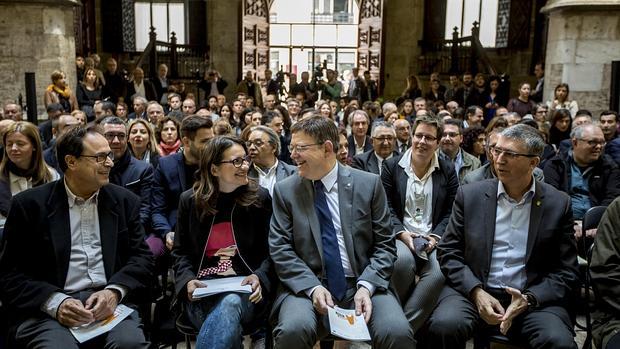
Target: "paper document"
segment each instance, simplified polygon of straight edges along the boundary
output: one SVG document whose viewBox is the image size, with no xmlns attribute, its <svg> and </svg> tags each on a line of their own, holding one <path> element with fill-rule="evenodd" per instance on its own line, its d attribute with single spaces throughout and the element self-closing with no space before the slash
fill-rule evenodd
<svg viewBox="0 0 620 349">
<path fill-rule="evenodd" d="M 70 328 L 70 331 L 78 342 L 83 343 L 93 338 L 109 331 L 131 314 L 134 310 L 124 305 L 118 305 L 113 314 L 107 319 L 91 323 L 91 324 L 78 327 Z"/>
<path fill-rule="evenodd" d="M 335 306 L 332 308 L 328 307 L 328 315 L 331 332 L 331 334 L 351 341 L 367 341 L 371 340 L 367 325 L 365 322 L 363 315 L 356 316 L 355 310 L 343 309 Z"/>
<path fill-rule="evenodd" d="M 214 279 L 204 280 L 199 280 L 208 286 L 206 287 L 196 288 L 193 293 L 193 298 L 200 298 L 210 296 L 216 294 L 227 292 L 252 293 L 251 285 L 241 285 L 242 280 L 246 278 L 243 276 L 239 276 L 235 277 L 230 277 Z"/>
</svg>

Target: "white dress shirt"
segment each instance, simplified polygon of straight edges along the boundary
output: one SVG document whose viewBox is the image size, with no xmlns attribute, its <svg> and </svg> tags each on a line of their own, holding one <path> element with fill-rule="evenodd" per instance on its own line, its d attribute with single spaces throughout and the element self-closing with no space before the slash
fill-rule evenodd
<svg viewBox="0 0 620 349">
<path fill-rule="evenodd" d="M 404 154 L 399 162 L 399 166 L 403 168 L 408 177 L 403 222 L 405 229 L 410 232 L 421 234 L 426 236 L 430 234 L 432 230 L 432 215 L 433 183 L 432 174 L 439 166 L 437 153 L 434 153 L 429 168 L 422 178 L 418 178 L 412 168 L 411 159 L 411 147 Z"/>
<path fill-rule="evenodd" d="M 378 162 L 379 174 L 380 176 L 382 172 L 382 165 L 385 160 L 390 159 L 393 155 L 393 153 L 392 153 L 387 157 L 385 159 L 381 157 L 375 152 L 373 152 L 373 154 L 376 158 Z"/>
<path fill-rule="evenodd" d="M 259 176 L 259 185 L 264 188 L 268 190 L 270 195 L 273 197 L 273 189 L 276 182 L 276 172 L 279 161 L 276 158 L 275 164 L 265 172 L 263 169 L 256 165 L 254 166 Z"/>
</svg>

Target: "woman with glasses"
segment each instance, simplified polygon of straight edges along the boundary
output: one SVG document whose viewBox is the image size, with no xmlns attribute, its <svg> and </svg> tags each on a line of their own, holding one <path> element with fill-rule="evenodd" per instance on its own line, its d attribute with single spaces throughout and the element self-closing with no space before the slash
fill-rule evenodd
<svg viewBox="0 0 620 349">
<path fill-rule="evenodd" d="M 244 143 L 238 137 L 220 136 L 211 140 L 201 152 L 199 178 L 192 189 L 183 193 L 180 198 L 177 226 L 172 253 L 175 263 L 175 287 L 177 296 L 183 307 L 183 315 L 199 332 L 196 343 L 197 349 L 242 348 L 242 334 L 252 328 L 252 323 L 260 322 L 267 308 L 265 299 L 271 284 L 269 277 L 272 268 L 269 259 L 267 238 L 271 213 L 271 202 L 268 192 L 247 176 L 250 162 Z M 224 292 L 203 298 L 194 298 L 195 289 L 205 287 L 208 280 L 240 276 L 239 284 L 251 286 L 251 293 Z"/>
<path fill-rule="evenodd" d="M 43 150 L 38 128 L 33 124 L 23 121 L 13 123 L 9 126 L 3 136 L 4 152 L 2 160 L 0 163 L 0 237 L 4 227 L 4 223 L 8 214 L 11 200 L 13 196 L 25 190 L 59 179 L 59 174 L 52 168 L 45 163 L 43 159 Z"/>
</svg>

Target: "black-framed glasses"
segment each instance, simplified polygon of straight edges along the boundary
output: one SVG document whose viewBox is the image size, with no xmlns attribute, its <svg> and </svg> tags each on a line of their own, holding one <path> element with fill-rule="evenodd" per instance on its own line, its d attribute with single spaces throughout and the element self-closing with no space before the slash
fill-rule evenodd
<svg viewBox="0 0 620 349">
<path fill-rule="evenodd" d="M 114 159 L 114 153 L 111 151 L 107 153 L 102 153 L 94 155 L 83 155 L 85 154 L 79 155 L 82 157 L 95 158 L 97 163 L 103 164 L 104 163 L 109 159 L 113 161 Z"/>
<path fill-rule="evenodd" d="M 515 159 L 518 157 L 527 157 L 531 158 L 533 157 L 537 157 L 537 155 L 532 154 L 520 153 L 496 147 L 491 147 L 490 150 L 493 156 L 493 157 L 497 159 L 500 155 L 504 154 L 507 158 L 511 159 Z"/>
<path fill-rule="evenodd" d="M 414 133 L 414 138 L 418 141 L 427 140 L 425 141 L 431 142 L 436 141 L 438 137 L 434 137 L 429 135 L 416 133 L 415 135 Z"/>
<path fill-rule="evenodd" d="M 386 142 L 390 142 L 394 141 L 395 137 L 389 136 L 383 136 L 379 137 L 373 137 L 373 139 L 382 143 L 388 141 Z"/>
<path fill-rule="evenodd" d="M 249 140 L 245 142 L 246 147 L 249 148 L 253 145 L 259 148 L 265 144 L 265 142 L 260 139 L 255 139 L 257 140 Z"/>
<path fill-rule="evenodd" d="M 247 155 L 243 157 L 239 157 L 231 160 L 222 161 L 218 162 L 221 164 L 226 163 L 231 163 L 234 167 L 238 168 L 242 167 L 244 163 L 249 165 L 251 163 L 251 159 L 250 156 Z"/>
<path fill-rule="evenodd" d="M 293 152 L 302 153 L 308 150 L 311 146 L 321 145 L 324 143 L 313 143 L 315 144 L 296 145 L 290 145 L 289 144 L 288 149 L 292 155 Z"/>
<path fill-rule="evenodd" d="M 458 132 L 443 132 L 443 136 L 444 138 L 447 137 L 454 138 L 461 134 Z"/>
<path fill-rule="evenodd" d="M 114 140 L 114 138 L 118 138 L 118 140 L 122 142 L 123 141 L 126 139 L 127 135 L 124 133 L 117 133 L 109 132 L 104 134 L 105 138 L 110 142 Z"/>
<path fill-rule="evenodd" d="M 580 138 L 579 140 L 587 143 L 589 146 L 594 147 L 600 145 L 604 147 L 606 145 L 606 141 L 602 140 L 592 140 L 584 139 Z"/>
</svg>

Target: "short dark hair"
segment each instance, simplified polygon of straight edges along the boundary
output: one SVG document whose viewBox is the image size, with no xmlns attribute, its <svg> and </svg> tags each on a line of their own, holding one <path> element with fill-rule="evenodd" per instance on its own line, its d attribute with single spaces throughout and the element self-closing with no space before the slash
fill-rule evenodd
<svg viewBox="0 0 620 349">
<path fill-rule="evenodd" d="M 101 103 L 101 107 L 103 112 L 108 112 L 114 115 L 116 111 L 116 106 L 113 102 L 109 101 L 102 101 Z"/>
<path fill-rule="evenodd" d="M 603 116 L 613 115 L 615 118 L 616 122 L 618 122 L 619 116 L 618 112 L 611 110 L 607 110 L 602 112 L 601 113 L 599 118 Z"/>
<path fill-rule="evenodd" d="M 65 173 L 68 167 L 64 158 L 68 155 L 72 155 L 79 159 L 83 151 L 83 139 L 89 134 L 98 134 L 103 135 L 103 131 L 99 125 L 93 125 L 88 127 L 76 126 L 71 128 L 57 139 L 56 146 L 57 157 L 60 169 Z"/>
<path fill-rule="evenodd" d="M 592 118 L 592 114 L 589 110 L 585 109 L 580 109 L 576 112 L 575 117 L 583 115 L 586 115 Z"/>
<path fill-rule="evenodd" d="M 435 127 L 437 131 L 437 141 L 438 141 L 442 138 L 443 134 L 443 124 L 442 120 L 438 119 L 437 117 L 431 116 L 423 116 L 416 118 L 413 124 L 412 129 L 412 134 L 414 134 L 418 126 L 421 124 L 429 125 Z"/>
<path fill-rule="evenodd" d="M 463 132 L 463 122 L 459 119 L 451 118 L 443 121 L 443 126 L 448 125 L 450 125 L 457 126 L 460 134 L 464 133 Z"/>
<path fill-rule="evenodd" d="M 312 137 L 317 143 L 322 144 L 329 140 L 333 145 L 334 153 L 337 153 L 339 146 L 339 136 L 337 127 L 332 120 L 319 116 L 314 116 L 309 118 L 303 119 L 292 125 L 291 130 L 291 134 L 294 134 L 298 132 L 303 132 Z"/>
<path fill-rule="evenodd" d="M 61 113 L 66 111 L 64 109 L 64 107 L 59 103 L 51 103 L 47 105 L 46 110 L 47 114 L 60 111 Z M 71 111 L 67 111 L 65 112 L 70 112 Z"/>
<path fill-rule="evenodd" d="M 204 128 L 209 129 L 213 127 L 213 123 L 211 119 L 195 115 L 189 115 L 182 120 L 181 127 L 181 137 L 187 137 L 193 141 L 196 134 L 198 130 Z"/>
</svg>

